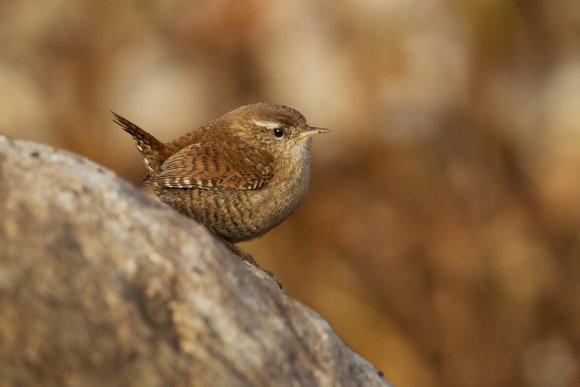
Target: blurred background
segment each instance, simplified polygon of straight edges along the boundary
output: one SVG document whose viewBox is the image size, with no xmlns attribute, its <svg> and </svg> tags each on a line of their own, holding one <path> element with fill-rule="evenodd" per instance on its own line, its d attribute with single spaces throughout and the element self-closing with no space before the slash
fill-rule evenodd
<svg viewBox="0 0 580 387">
<path fill-rule="evenodd" d="M 143 1 L 0 0 L 0 133 L 65 148 L 88 157 L 137 185 L 145 170 L 129 136 L 111 122 L 110 109 L 122 114 L 166 142 L 240 105 L 258 101 L 287 104 L 300 110 L 313 125 L 331 128 L 333 133 L 315 138 L 311 187 L 305 202 L 287 222 L 260 239 L 243 245 L 262 266 L 276 273 L 288 293 L 325 316 L 348 345 L 368 359 L 398 386 L 446 387 L 511 386 L 580 386 L 580 4 L 578 0 L 352 0 Z"/>
</svg>

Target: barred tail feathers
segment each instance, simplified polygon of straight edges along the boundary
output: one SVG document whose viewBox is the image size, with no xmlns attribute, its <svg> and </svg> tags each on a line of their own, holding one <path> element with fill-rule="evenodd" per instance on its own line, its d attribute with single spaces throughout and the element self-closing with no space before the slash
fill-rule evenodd
<svg viewBox="0 0 580 387">
<path fill-rule="evenodd" d="M 113 112 L 111 112 L 114 116 L 113 121 L 122 127 L 122 129 L 131 135 L 135 142 L 137 148 L 142 156 L 144 164 L 148 172 L 147 176 L 143 182 L 144 184 L 149 176 L 157 174 L 161 165 L 171 154 L 169 148 L 163 143 L 147 132 L 123 117 Z"/>
</svg>

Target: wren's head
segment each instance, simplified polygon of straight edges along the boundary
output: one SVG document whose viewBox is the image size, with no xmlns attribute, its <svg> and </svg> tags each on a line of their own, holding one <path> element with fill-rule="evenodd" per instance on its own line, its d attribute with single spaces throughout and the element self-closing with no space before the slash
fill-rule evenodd
<svg viewBox="0 0 580 387">
<path fill-rule="evenodd" d="M 308 126 L 304 116 L 295 109 L 282 105 L 276 105 L 265 103 L 257 103 L 243 106 L 230 112 L 223 118 L 229 121 L 232 133 L 247 143 L 270 152 L 274 157 L 298 155 L 309 150 L 311 134 L 328 133 L 328 129 Z"/>
</svg>

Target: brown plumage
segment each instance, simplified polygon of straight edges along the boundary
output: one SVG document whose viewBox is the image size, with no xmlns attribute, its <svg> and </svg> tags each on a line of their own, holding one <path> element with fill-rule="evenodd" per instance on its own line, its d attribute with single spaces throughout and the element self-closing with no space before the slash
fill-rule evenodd
<svg viewBox="0 0 580 387">
<path fill-rule="evenodd" d="M 151 185 L 161 201 L 204 224 L 209 230 L 230 242 L 238 242 L 258 237 L 277 225 L 290 215 L 303 199 L 307 191 L 310 172 L 310 147 L 312 134 L 327 132 L 329 130 L 308 126 L 303 116 L 297 111 L 287 106 L 257 103 L 240 107 L 213 121 L 168 143 L 164 144 L 134 124 L 114 112 L 114 121 L 132 136 L 141 154 L 148 173 L 142 184 Z"/>
</svg>

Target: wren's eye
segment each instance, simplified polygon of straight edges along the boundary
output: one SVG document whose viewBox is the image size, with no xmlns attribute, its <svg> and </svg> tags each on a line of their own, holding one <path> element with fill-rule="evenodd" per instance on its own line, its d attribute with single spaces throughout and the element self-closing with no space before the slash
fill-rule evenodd
<svg viewBox="0 0 580 387">
<path fill-rule="evenodd" d="M 279 138 L 283 136 L 284 135 L 284 131 L 283 128 L 279 127 L 277 127 L 273 129 L 273 131 L 274 135 Z"/>
</svg>

